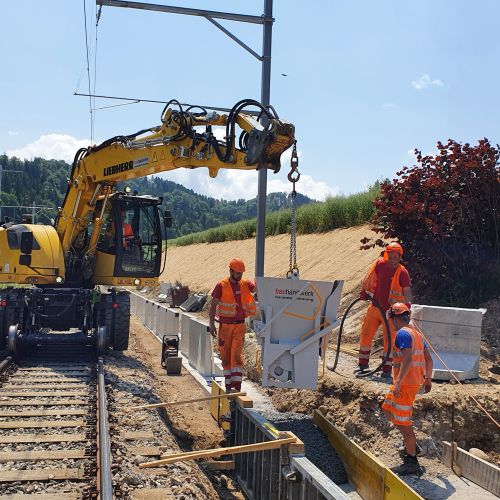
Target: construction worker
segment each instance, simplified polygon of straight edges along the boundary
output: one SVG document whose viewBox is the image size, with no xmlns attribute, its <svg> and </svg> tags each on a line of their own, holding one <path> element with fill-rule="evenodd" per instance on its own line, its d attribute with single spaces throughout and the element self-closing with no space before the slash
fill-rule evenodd
<svg viewBox="0 0 500 500">
<path fill-rule="evenodd" d="M 406 453 L 403 459 L 403 464 L 395 469 L 396 473 L 403 475 L 412 474 L 421 474 L 423 471 L 417 459 L 417 451 L 421 451 L 417 445 L 411 419 L 413 411 L 413 406 L 416 395 L 423 385 L 426 394 L 430 391 L 432 386 L 431 381 L 433 365 L 432 359 L 421 332 L 410 325 L 410 309 L 404 303 L 397 303 L 392 305 L 388 311 L 388 315 L 391 319 L 397 332 L 395 340 L 394 357 L 394 383 L 390 388 L 382 405 L 382 409 L 388 418 L 402 434 Z"/>
<path fill-rule="evenodd" d="M 256 314 L 256 306 L 252 294 L 255 290 L 255 283 L 242 278 L 245 268 L 244 262 L 239 259 L 232 259 L 229 263 L 229 276 L 218 283 L 212 291 L 212 301 L 209 313 L 210 334 L 215 338 L 217 334 L 215 323 L 216 314 L 219 323 L 218 340 L 219 351 L 224 372 L 226 392 L 241 391 L 243 363 L 243 357 L 242 353 L 245 335 L 247 330 L 245 318 Z"/>
<path fill-rule="evenodd" d="M 403 255 L 403 249 L 399 243 L 393 242 L 386 246 L 383 256 L 379 258 L 372 264 L 368 273 L 363 282 L 360 298 L 364 300 L 371 300 L 361 327 L 360 343 L 358 365 L 354 373 L 361 374 L 369 369 L 369 361 L 372 348 L 373 339 L 379 327 L 383 326 L 384 353 L 390 353 L 382 369 L 381 376 L 389 382 L 391 378 L 392 366 L 391 352 L 394 345 L 395 332 L 390 320 L 388 320 L 391 337 L 391 345 L 388 347 L 386 327 L 384 316 L 390 305 L 400 301 L 410 306 L 412 298 L 410 276 L 407 270 L 400 262 Z"/>
</svg>

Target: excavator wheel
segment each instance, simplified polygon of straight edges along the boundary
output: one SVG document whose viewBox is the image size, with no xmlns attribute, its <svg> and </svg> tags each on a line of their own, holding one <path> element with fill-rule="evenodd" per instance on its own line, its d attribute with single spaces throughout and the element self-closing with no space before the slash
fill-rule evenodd
<svg viewBox="0 0 500 500">
<path fill-rule="evenodd" d="M 6 345 L 6 340 L 8 332 L 4 325 L 4 321 L 5 317 L 4 312 L 4 308 L 0 309 L 0 350 L 4 350 Z"/>
<path fill-rule="evenodd" d="M 128 349 L 130 322 L 130 294 L 127 292 L 117 292 L 116 297 L 116 303 L 114 328 L 111 336 L 113 348 L 116 351 L 122 351 Z"/>
</svg>

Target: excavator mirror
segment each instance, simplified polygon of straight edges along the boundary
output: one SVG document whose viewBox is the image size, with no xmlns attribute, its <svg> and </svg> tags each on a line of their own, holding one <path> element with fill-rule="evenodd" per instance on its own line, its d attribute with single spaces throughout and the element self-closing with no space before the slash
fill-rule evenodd
<svg viewBox="0 0 500 500">
<path fill-rule="evenodd" d="M 20 234 L 20 250 L 22 254 L 31 254 L 33 249 L 34 240 L 33 233 L 30 231 L 25 231 Z"/>
<path fill-rule="evenodd" d="M 163 217 L 165 228 L 171 228 L 173 223 L 173 221 L 172 214 L 170 210 L 165 210 L 163 216 Z"/>
<path fill-rule="evenodd" d="M 19 257 L 19 263 L 20 265 L 29 266 L 31 265 L 31 255 L 27 254 L 21 254 Z"/>
</svg>

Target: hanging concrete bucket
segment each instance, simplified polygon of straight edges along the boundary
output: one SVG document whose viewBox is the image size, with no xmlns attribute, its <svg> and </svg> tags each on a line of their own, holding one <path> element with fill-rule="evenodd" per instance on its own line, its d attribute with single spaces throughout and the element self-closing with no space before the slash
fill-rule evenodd
<svg viewBox="0 0 500 500">
<path fill-rule="evenodd" d="M 329 282 L 257 277 L 257 289 L 261 321 L 254 321 L 254 328 L 258 342 L 262 347 L 262 385 L 266 387 L 282 387 L 316 389 L 317 385 L 320 340 L 329 335 L 338 324 L 337 313 L 341 297 L 343 281 Z"/>
</svg>

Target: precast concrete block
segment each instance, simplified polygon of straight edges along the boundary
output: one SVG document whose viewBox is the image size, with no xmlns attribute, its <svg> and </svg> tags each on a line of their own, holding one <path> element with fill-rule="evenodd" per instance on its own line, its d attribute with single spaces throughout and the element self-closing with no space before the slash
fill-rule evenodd
<svg viewBox="0 0 500 500">
<path fill-rule="evenodd" d="M 130 293 L 130 313 L 135 314 L 136 314 L 136 297 L 134 293 Z"/>
<path fill-rule="evenodd" d="M 179 335 L 180 331 L 180 312 L 176 309 L 166 308 L 165 325 L 165 334 L 170 335 Z"/>
<path fill-rule="evenodd" d="M 459 380 L 478 378 L 479 374 L 480 346 L 482 321 L 486 309 L 469 309 L 412 304 L 411 313 L 412 320 L 423 333 L 439 356 Z M 433 359 L 433 380 L 449 380 L 453 378 L 447 368 L 429 346 L 430 353 Z"/>
<path fill-rule="evenodd" d="M 208 324 L 192 317 L 190 318 L 189 337 L 189 355 L 188 357 L 190 365 L 194 367 L 202 376 L 207 377 L 212 376 L 213 368 L 212 370 L 213 361 L 212 346 L 210 333 Z"/>
<path fill-rule="evenodd" d="M 189 349 L 190 327 L 191 325 L 190 320 L 190 316 L 187 314 L 180 314 L 180 341 L 179 346 L 182 353 L 189 359 Z"/>
<path fill-rule="evenodd" d="M 140 320 L 144 323 L 145 323 L 145 300 L 142 296 L 136 295 L 136 314 Z"/>
<path fill-rule="evenodd" d="M 166 307 L 158 304 L 157 314 L 156 327 L 156 334 L 159 338 L 163 338 L 163 334 L 164 336 L 166 332 L 166 316 L 167 314 Z"/>
</svg>

